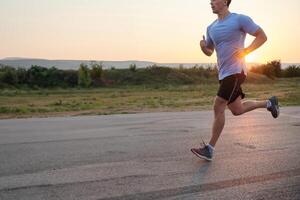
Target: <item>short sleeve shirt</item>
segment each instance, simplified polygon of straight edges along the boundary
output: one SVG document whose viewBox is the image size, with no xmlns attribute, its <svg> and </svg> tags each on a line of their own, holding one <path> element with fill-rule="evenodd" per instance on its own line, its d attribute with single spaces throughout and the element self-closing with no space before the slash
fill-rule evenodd
<svg viewBox="0 0 300 200">
<path fill-rule="evenodd" d="M 233 13 L 229 13 L 224 19 L 220 20 L 216 20 L 207 28 L 207 32 L 206 43 L 208 47 L 214 47 L 216 51 L 217 55 L 217 59 L 219 75 L 219 80 L 221 80 L 228 76 L 244 71 L 245 75 L 247 72 L 246 66 L 244 58 L 237 58 L 233 56 L 235 52 L 239 50 L 244 48 L 244 44 L 247 33 L 253 35 L 260 27 L 249 17 L 245 15 Z"/>
</svg>

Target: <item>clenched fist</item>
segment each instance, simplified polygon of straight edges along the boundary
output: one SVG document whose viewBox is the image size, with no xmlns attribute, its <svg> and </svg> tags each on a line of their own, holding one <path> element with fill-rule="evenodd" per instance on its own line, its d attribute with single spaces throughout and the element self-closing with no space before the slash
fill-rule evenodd
<svg viewBox="0 0 300 200">
<path fill-rule="evenodd" d="M 200 42 L 200 45 L 201 49 L 205 48 L 206 46 L 206 40 L 204 35 L 203 34 L 203 38 Z"/>
</svg>

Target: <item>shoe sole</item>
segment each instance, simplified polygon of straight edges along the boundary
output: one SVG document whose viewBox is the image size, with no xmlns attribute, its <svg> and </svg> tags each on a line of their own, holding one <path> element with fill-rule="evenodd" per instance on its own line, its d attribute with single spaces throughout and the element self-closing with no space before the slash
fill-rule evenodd
<svg viewBox="0 0 300 200">
<path fill-rule="evenodd" d="M 280 111 L 278 103 L 278 98 L 274 96 L 275 97 L 270 98 L 269 101 L 271 101 L 272 105 L 273 106 L 269 109 L 271 110 L 267 109 L 270 111 L 272 115 L 272 117 L 276 119 L 276 117 L 277 119 L 280 113 Z M 275 114 L 274 112 L 275 109 Z"/>
<path fill-rule="evenodd" d="M 278 118 L 280 114 L 280 109 L 278 105 L 277 110 L 277 117 L 275 118 Z"/>
<path fill-rule="evenodd" d="M 208 158 L 199 154 L 192 149 L 191 148 L 191 152 L 195 154 L 196 156 L 200 158 L 208 161 L 212 161 L 212 159 L 210 158 Z"/>
<path fill-rule="evenodd" d="M 279 113 L 280 113 L 280 111 L 279 108 L 275 108 L 276 109 L 276 114 L 273 115 L 273 113 L 272 113 L 273 118 L 275 118 L 275 119 L 279 117 Z M 275 116 L 274 116 L 275 115 Z"/>
<path fill-rule="evenodd" d="M 278 98 L 276 97 L 275 96 L 274 101 L 275 105 L 274 105 L 276 112 L 276 116 L 272 116 L 275 118 L 278 118 L 279 116 L 280 111 L 278 103 Z"/>
</svg>

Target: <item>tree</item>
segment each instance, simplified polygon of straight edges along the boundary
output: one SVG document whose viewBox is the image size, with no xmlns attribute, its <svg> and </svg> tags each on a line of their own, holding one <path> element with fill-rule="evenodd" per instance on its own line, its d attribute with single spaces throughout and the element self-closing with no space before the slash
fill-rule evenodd
<svg viewBox="0 0 300 200">
<path fill-rule="evenodd" d="M 16 71 L 16 73 L 19 86 L 20 85 L 26 84 L 27 78 L 27 70 L 24 68 L 18 68 Z"/>
<path fill-rule="evenodd" d="M 18 79 L 17 74 L 15 68 L 8 66 L 1 66 L 0 71 L 0 82 L 5 84 L 12 85 L 16 85 L 18 81 Z"/>
<path fill-rule="evenodd" d="M 129 71 L 135 72 L 137 67 L 136 66 L 135 62 L 134 64 L 130 64 L 129 68 L 131 70 Z"/>
<path fill-rule="evenodd" d="M 99 86 L 103 84 L 103 65 L 101 61 L 99 64 L 95 62 L 91 62 L 91 69 L 90 74 L 92 82 L 92 85 L 95 86 Z"/>
<path fill-rule="evenodd" d="M 35 65 L 33 65 L 29 70 L 28 68 L 27 75 L 27 81 L 30 86 L 48 87 L 47 78 L 47 68 Z"/>
<path fill-rule="evenodd" d="M 81 63 L 78 71 L 78 85 L 82 87 L 88 87 L 90 86 L 92 81 L 91 82 L 90 71 L 87 65 L 83 63 Z"/>
<path fill-rule="evenodd" d="M 76 70 L 64 70 L 64 82 L 66 86 L 75 87 L 78 83 L 78 71 Z"/>
<path fill-rule="evenodd" d="M 283 71 L 283 76 L 286 77 L 300 77 L 300 64 L 299 66 L 293 65 L 290 66 Z"/>
<path fill-rule="evenodd" d="M 279 77 L 283 76 L 282 75 L 281 62 L 280 60 L 275 60 L 270 62 L 269 62 L 266 64 L 260 65 L 252 68 L 251 71 L 255 73 L 258 73 L 263 74 L 270 78 Z"/>
</svg>

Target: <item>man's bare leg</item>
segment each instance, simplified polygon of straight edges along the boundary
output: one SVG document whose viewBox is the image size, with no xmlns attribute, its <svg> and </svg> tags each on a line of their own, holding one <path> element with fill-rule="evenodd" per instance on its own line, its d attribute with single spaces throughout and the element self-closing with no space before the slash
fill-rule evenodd
<svg viewBox="0 0 300 200">
<path fill-rule="evenodd" d="M 210 141 L 209 144 L 214 147 L 224 127 L 225 121 L 225 109 L 227 105 L 227 103 L 229 102 L 222 98 L 217 96 L 215 99 L 214 106 L 214 120 L 212 128 L 212 136 Z"/>
<path fill-rule="evenodd" d="M 191 151 L 197 156 L 206 160 L 211 161 L 212 159 L 214 147 L 224 127 L 225 121 L 225 111 L 228 101 L 222 98 L 217 96 L 215 99 L 214 104 L 214 120 L 212 128 L 212 134 L 211 139 L 208 145 L 203 146 L 205 147 L 196 148 L 192 148 Z"/>
<path fill-rule="evenodd" d="M 191 151 L 196 155 L 201 158 L 211 161 L 213 156 L 214 146 L 215 146 L 224 127 L 225 123 L 225 109 L 227 105 L 234 115 L 240 115 L 242 114 L 258 108 L 268 108 L 274 118 L 277 118 L 279 114 L 278 100 L 275 96 L 266 101 L 248 101 L 242 102 L 240 96 L 233 102 L 228 105 L 226 104 L 229 102 L 222 98 L 217 96 L 214 103 L 214 120 L 212 130 L 212 135 L 209 144 L 199 148 L 192 148 Z"/>
<path fill-rule="evenodd" d="M 228 105 L 228 107 L 231 111 L 233 115 L 238 116 L 236 115 L 241 115 L 247 112 L 254 110 L 258 108 L 267 108 L 267 101 L 258 101 L 250 100 L 242 102 L 241 99 L 240 95 L 235 101 Z"/>
<path fill-rule="evenodd" d="M 227 101 L 217 96 L 215 100 L 214 107 L 214 120 L 212 130 L 212 136 L 210 141 L 209 144 L 214 147 L 216 144 L 225 124 L 225 109 L 227 105 Z M 267 106 L 267 101 L 247 101 L 243 102 L 241 101 L 241 97 L 239 96 L 235 101 L 228 105 L 228 107 L 234 115 L 240 115 L 258 108 L 266 108 Z"/>
</svg>

